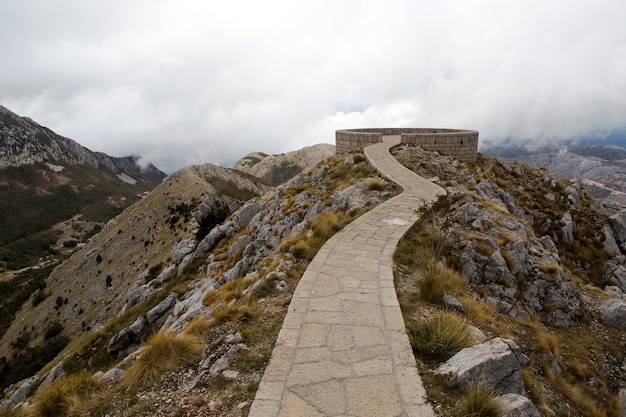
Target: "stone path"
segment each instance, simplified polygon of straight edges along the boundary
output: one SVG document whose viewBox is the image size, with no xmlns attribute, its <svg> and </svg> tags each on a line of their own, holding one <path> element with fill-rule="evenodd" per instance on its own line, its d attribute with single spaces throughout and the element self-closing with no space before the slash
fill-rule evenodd
<svg viewBox="0 0 626 417">
<path fill-rule="evenodd" d="M 392 269 L 392 255 L 399 240 L 416 220 L 415 210 L 426 201 L 432 200 L 444 190 L 404 168 L 389 154 L 388 149 L 399 142 L 399 136 L 386 136 L 383 141 L 365 148 L 366 158 L 386 176 L 403 187 L 404 192 L 368 212 L 348 225 L 325 244 L 306 270 L 295 291 L 272 354 L 250 410 L 249 417 L 352 416 L 434 416 L 431 406 L 425 403 L 423 386 L 418 373 L 395 292 Z"/>
</svg>

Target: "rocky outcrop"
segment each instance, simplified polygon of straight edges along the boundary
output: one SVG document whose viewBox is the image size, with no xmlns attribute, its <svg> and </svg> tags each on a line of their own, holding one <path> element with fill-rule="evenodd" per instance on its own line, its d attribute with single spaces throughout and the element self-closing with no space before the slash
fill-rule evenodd
<svg viewBox="0 0 626 417">
<path fill-rule="evenodd" d="M 549 236 L 537 238 L 525 222 L 495 212 L 489 215 L 481 208 L 482 204 L 467 196 L 456 212 L 457 228 L 468 227 L 474 230 L 472 239 L 463 247 L 459 259 L 462 266 L 461 271 L 462 275 L 475 290 L 483 289 L 489 291 L 484 300 L 493 305 L 499 311 L 517 318 L 529 319 L 531 314 L 539 314 L 544 322 L 559 327 L 567 327 L 580 315 L 581 301 L 580 291 L 563 270 L 557 248 Z M 488 181 L 483 180 L 478 185 L 482 184 L 480 193 L 484 198 L 495 196 Z"/>
<path fill-rule="evenodd" d="M 171 311 L 178 301 L 178 296 L 173 293 L 147 312 L 145 316 L 140 316 L 129 326 L 123 329 L 112 337 L 107 346 L 107 353 L 112 356 L 117 356 L 122 353 L 126 354 L 133 350 L 146 340 L 151 333 L 161 328 L 168 318 Z"/>
<path fill-rule="evenodd" d="M 524 388 L 521 371 L 524 365 L 528 362 L 528 358 L 521 352 L 517 344 L 510 339 L 494 338 L 482 344 L 463 349 L 443 364 L 436 370 L 437 374 L 447 376 L 449 383 L 458 384 L 463 387 L 467 387 L 477 384 L 483 384 L 502 393 L 510 393 L 520 395 L 524 395 Z"/>
</svg>

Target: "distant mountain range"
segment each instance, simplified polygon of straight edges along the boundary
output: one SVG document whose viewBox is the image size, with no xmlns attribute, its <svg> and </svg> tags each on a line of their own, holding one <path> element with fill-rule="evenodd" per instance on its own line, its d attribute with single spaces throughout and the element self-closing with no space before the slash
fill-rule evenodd
<svg viewBox="0 0 626 417">
<path fill-rule="evenodd" d="M 151 164 L 140 164 L 140 156 L 118 158 L 90 150 L 70 139 L 61 136 L 28 118 L 21 117 L 0 105 L 0 211 L 0 265 L 9 269 L 17 269 L 29 266 L 44 257 L 55 256 L 61 250 L 75 246 L 97 231 L 104 223 L 140 198 L 142 194 L 152 189 L 161 182 L 166 175 Z"/>
<path fill-rule="evenodd" d="M 556 142 L 541 142 L 534 140 L 516 140 L 508 139 L 493 141 L 482 141 L 480 152 L 548 169 L 565 179 L 580 178 L 594 197 L 626 205 L 626 147 L 626 130 L 617 130 L 604 139 L 591 139 L 563 140 Z"/>
</svg>

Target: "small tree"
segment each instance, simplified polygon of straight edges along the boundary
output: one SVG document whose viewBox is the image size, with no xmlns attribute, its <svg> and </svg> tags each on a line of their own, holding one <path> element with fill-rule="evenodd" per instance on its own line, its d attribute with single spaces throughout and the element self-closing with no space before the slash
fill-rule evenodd
<svg viewBox="0 0 626 417">
<path fill-rule="evenodd" d="M 448 194 L 439 196 L 439 198 L 431 203 L 425 204 L 416 211 L 421 221 L 429 229 L 431 237 L 430 239 L 432 252 L 436 260 L 439 261 L 446 243 L 450 237 L 450 228 L 455 221 L 452 209 L 454 205 L 463 198 L 463 194 Z"/>
</svg>

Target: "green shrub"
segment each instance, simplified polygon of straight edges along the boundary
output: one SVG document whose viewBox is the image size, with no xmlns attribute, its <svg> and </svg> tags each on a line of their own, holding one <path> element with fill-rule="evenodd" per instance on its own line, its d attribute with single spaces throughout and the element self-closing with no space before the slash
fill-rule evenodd
<svg viewBox="0 0 626 417">
<path fill-rule="evenodd" d="M 428 359 L 441 360 L 447 359 L 462 349 L 471 345 L 471 339 L 464 320 L 456 314 L 450 313 L 443 313 L 433 317 L 427 321 L 418 323 L 418 324 L 409 328 L 409 336 L 414 350 Z"/>
<path fill-rule="evenodd" d="M 58 335 L 62 332 L 63 328 L 62 324 L 58 321 L 54 321 L 47 326 L 44 333 L 44 340 L 48 340 Z"/>
</svg>

